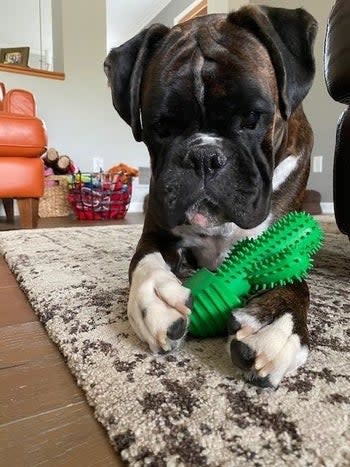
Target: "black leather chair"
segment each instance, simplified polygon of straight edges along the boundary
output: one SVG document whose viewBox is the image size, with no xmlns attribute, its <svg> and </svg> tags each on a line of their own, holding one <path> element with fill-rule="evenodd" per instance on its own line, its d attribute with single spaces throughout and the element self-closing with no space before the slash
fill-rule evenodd
<svg viewBox="0 0 350 467">
<path fill-rule="evenodd" d="M 333 185 L 335 216 L 339 230 L 350 237 L 350 0 L 336 0 L 330 15 L 327 28 L 325 44 L 325 76 L 328 92 L 333 99 L 347 106 L 338 123 L 334 161 L 334 172 Z"/>
</svg>

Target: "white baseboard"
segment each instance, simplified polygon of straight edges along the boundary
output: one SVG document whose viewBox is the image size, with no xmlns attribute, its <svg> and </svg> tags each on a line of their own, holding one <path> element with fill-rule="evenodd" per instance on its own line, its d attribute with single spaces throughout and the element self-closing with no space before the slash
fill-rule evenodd
<svg viewBox="0 0 350 467">
<path fill-rule="evenodd" d="M 321 202 L 321 209 L 323 214 L 334 214 L 334 206 L 333 202 Z"/>
<path fill-rule="evenodd" d="M 131 213 L 142 213 L 143 211 L 143 202 L 131 202 L 129 206 L 128 212 Z"/>
</svg>

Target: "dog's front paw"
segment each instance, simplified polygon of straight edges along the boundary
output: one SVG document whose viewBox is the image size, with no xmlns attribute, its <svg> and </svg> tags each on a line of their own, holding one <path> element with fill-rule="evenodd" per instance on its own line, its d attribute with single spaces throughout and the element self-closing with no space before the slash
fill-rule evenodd
<svg viewBox="0 0 350 467">
<path fill-rule="evenodd" d="M 234 367 L 243 378 L 252 383 L 259 386 L 276 388 L 284 376 L 294 371 L 307 360 L 308 353 L 308 347 L 301 345 L 299 336 L 293 332 L 293 316 L 289 313 L 283 314 L 268 324 L 260 322 L 256 317 L 256 310 L 247 308 L 232 312 L 228 325 L 228 348 Z"/>
<path fill-rule="evenodd" d="M 128 305 L 128 317 L 133 328 L 139 338 L 148 344 L 152 352 L 159 353 L 168 352 L 179 347 L 187 331 L 191 302 L 191 294 L 189 289 L 184 288 L 174 274 L 169 269 L 160 253 L 152 253 L 143 258 L 137 265 L 133 272 Z"/>
</svg>

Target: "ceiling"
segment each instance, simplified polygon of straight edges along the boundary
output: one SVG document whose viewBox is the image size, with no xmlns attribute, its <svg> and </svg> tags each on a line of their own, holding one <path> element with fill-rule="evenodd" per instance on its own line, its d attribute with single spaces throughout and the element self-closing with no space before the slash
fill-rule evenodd
<svg viewBox="0 0 350 467">
<path fill-rule="evenodd" d="M 150 22 L 171 0 L 106 0 L 107 10 L 107 49 L 119 45 L 131 37 Z"/>
</svg>

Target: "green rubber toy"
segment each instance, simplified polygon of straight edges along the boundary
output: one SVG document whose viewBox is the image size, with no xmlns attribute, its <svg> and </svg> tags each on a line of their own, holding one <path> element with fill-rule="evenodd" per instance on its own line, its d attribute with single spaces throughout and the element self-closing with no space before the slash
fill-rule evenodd
<svg viewBox="0 0 350 467">
<path fill-rule="evenodd" d="M 276 286 L 303 280 L 312 266 L 312 256 L 321 247 L 323 240 L 323 232 L 317 221 L 311 216 L 302 212 L 292 212 L 281 218 L 262 234 L 254 239 L 244 239 L 236 244 L 215 273 L 203 268 L 185 281 L 184 286 L 192 290 L 193 306 L 190 321 L 189 331 L 193 336 L 204 337 L 222 335 L 226 328 L 228 318 L 232 310 L 243 306 L 250 293 L 272 288 Z"/>
</svg>

